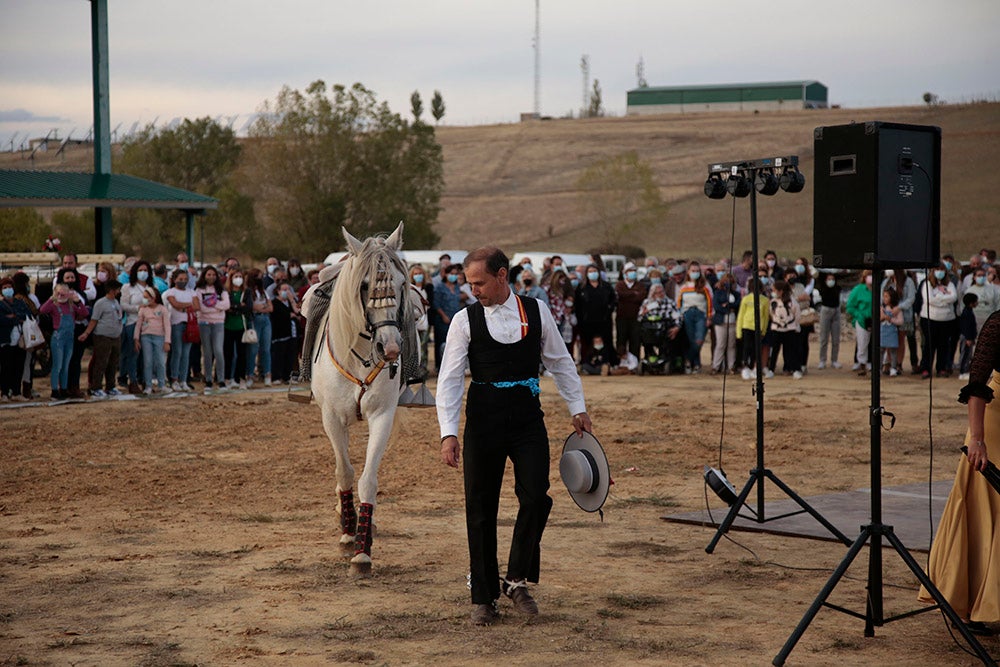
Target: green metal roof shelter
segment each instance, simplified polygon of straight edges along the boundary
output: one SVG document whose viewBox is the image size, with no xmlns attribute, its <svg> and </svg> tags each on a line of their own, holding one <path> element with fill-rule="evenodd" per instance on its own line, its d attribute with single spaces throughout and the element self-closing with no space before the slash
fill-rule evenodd
<svg viewBox="0 0 1000 667">
<path fill-rule="evenodd" d="M 14 170 L 0 170 L 0 207 L 93 207 L 95 211 L 95 251 L 100 254 L 112 253 L 111 208 L 143 208 L 174 209 L 186 213 L 186 253 L 194 258 L 194 217 L 218 208 L 218 200 L 182 189 L 123 174 L 112 174 L 111 169 L 107 0 L 90 0 L 91 12 L 94 137 L 94 173 L 50 172 Z"/>
</svg>

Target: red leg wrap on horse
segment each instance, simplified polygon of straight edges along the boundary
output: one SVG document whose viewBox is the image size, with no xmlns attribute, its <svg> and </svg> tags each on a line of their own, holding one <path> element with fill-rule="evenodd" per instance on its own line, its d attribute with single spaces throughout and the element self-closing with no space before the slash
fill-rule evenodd
<svg viewBox="0 0 1000 667">
<path fill-rule="evenodd" d="M 371 555 L 372 535 L 371 523 L 373 511 L 373 505 L 369 503 L 361 503 L 359 507 L 357 532 L 355 538 L 355 554 L 364 553 L 369 556 Z"/>
<path fill-rule="evenodd" d="M 347 490 L 339 492 L 341 507 L 341 512 L 340 523 L 343 534 L 351 535 L 355 535 L 357 531 L 357 515 L 355 509 L 352 490 Z"/>
</svg>

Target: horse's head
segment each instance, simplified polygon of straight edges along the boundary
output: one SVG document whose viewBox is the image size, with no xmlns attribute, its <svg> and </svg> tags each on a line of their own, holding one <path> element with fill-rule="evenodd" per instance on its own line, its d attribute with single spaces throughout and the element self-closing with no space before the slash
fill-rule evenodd
<svg viewBox="0 0 1000 667">
<path fill-rule="evenodd" d="M 398 253 L 402 246 L 403 223 L 401 221 L 395 230 L 387 239 L 371 238 L 362 243 L 344 228 L 343 232 L 349 252 L 361 274 L 359 296 L 365 315 L 365 328 L 372 341 L 374 351 L 384 362 L 396 362 L 401 355 L 402 337 L 400 326 L 408 302 L 405 268 Z"/>
</svg>

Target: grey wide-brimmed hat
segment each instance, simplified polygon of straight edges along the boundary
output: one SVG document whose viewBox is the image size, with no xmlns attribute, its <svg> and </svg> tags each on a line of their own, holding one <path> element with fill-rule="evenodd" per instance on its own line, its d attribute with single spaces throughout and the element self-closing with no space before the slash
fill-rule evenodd
<svg viewBox="0 0 1000 667">
<path fill-rule="evenodd" d="M 574 432 L 566 438 L 559 466 L 560 475 L 572 498 L 581 509 L 588 512 L 598 512 L 606 501 L 611 483 L 609 464 L 602 446 L 593 434 L 585 431 L 581 437 Z"/>
</svg>

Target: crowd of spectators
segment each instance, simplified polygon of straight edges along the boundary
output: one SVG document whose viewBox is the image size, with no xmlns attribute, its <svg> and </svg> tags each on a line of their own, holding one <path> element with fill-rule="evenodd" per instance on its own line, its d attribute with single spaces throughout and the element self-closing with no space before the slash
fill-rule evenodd
<svg viewBox="0 0 1000 667">
<path fill-rule="evenodd" d="M 891 377 L 903 373 L 907 359 L 911 375 L 966 375 L 977 332 L 990 314 L 1000 308 L 1000 282 L 995 251 L 984 249 L 963 265 L 948 254 L 926 274 L 894 269 L 881 274 L 817 271 L 804 256 L 784 263 L 769 249 L 755 268 L 748 250 L 737 264 L 645 257 L 640 266 L 630 260 L 613 283 L 598 254 L 588 264 L 570 267 L 556 254 L 536 268 L 528 258 L 510 269 L 511 286 L 520 295 L 539 299 L 550 309 L 571 355 L 583 374 L 701 373 L 703 357 L 710 361 L 710 374 L 735 373 L 753 379 L 758 362 L 768 379 L 778 371 L 797 379 L 808 371 L 810 340 L 819 338 L 817 370 L 849 364 L 861 375 L 876 369 Z M 0 278 L 0 401 L 27 401 L 39 395 L 33 385 L 34 369 L 48 359 L 52 400 L 102 398 L 128 393 L 146 395 L 200 390 L 209 393 L 296 382 L 304 322 L 298 307 L 308 287 L 318 280 L 319 268 L 305 273 L 299 261 L 268 258 L 263 269 L 242 267 L 236 257 L 196 270 L 182 251 L 172 266 L 129 257 L 121 268 L 102 262 L 91 277 L 80 270 L 74 254 L 66 254 L 55 274 L 50 297 L 40 301 L 25 272 Z M 433 374 L 455 313 L 476 300 L 459 265 L 443 254 L 433 273 L 421 265 L 411 266 L 409 280 L 428 304 L 427 318 L 418 325 L 424 369 Z M 28 321 L 36 321 L 45 334 L 46 348 L 26 349 L 18 343 Z M 841 357 L 842 323 L 852 330 L 855 344 L 849 359 Z M 868 341 L 878 334 L 883 359 L 868 359 Z M 759 361 L 754 344 L 757 323 L 763 340 Z M 81 385 L 83 362 L 89 351 L 86 392 Z M 881 305 L 879 322 L 872 322 L 872 298 Z"/>
</svg>

